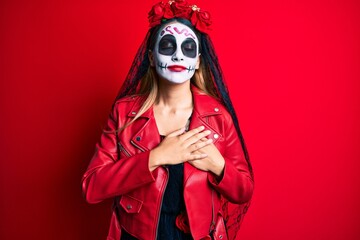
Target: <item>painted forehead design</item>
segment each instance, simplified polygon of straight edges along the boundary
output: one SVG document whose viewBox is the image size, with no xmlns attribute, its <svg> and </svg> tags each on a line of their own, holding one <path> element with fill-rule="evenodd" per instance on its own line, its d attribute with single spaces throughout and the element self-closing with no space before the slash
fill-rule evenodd
<svg viewBox="0 0 360 240">
<path fill-rule="evenodd" d="M 194 39 L 194 40 L 198 38 L 195 35 L 188 27 L 184 26 L 176 26 L 170 25 L 168 26 L 167 26 L 161 31 L 160 36 L 161 37 L 166 33 L 168 33 L 174 35 L 184 35 L 186 37 L 190 37 Z"/>
</svg>

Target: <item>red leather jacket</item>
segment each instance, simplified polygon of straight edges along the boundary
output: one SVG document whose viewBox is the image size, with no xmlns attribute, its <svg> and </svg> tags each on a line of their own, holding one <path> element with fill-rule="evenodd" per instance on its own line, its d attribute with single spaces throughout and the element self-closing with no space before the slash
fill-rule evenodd
<svg viewBox="0 0 360 240">
<path fill-rule="evenodd" d="M 108 198 L 120 196 L 117 200 L 119 205 L 118 212 L 114 209 L 108 239 L 119 240 L 122 228 L 140 239 L 156 239 L 156 234 L 163 194 L 167 183 L 168 173 L 165 168 L 159 167 L 150 173 L 148 166 L 149 151 L 159 144 L 160 138 L 154 117 L 152 107 L 132 124 L 116 135 L 115 130 L 129 122 L 136 114 L 142 105 L 143 98 L 138 95 L 121 99 L 116 102 L 108 120 L 106 129 L 96 147 L 96 151 L 83 178 L 82 188 L 88 203 L 96 203 Z M 209 233 L 214 229 L 216 221 L 216 231 L 213 239 L 226 239 L 226 232 L 224 224 L 220 218 L 222 210 L 221 203 L 221 198 L 225 198 L 233 203 L 240 204 L 250 201 L 253 190 L 253 182 L 249 172 L 248 166 L 243 154 L 242 148 L 230 115 L 224 107 L 213 98 L 192 87 L 194 107 L 190 125 L 190 129 L 203 125 L 212 132 L 209 137 L 213 138 L 215 145 L 221 153 L 225 160 L 225 166 L 222 179 L 218 182 L 212 173 L 199 170 L 184 162 L 184 197 L 191 233 L 194 239 L 209 239 Z M 118 213 L 119 220 L 115 219 Z"/>
</svg>

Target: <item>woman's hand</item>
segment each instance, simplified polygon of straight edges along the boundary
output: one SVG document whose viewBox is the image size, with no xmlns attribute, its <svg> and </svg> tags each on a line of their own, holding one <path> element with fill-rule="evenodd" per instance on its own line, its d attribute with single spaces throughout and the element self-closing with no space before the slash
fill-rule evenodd
<svg viewBox="0 0 360 240">
<path fill-rule="evenodd" d="M 149 162 L 149 167 L 150 171 L 152 171 L 159 166 L 168 164 L 172 165 L 189 161 L 199 160 L 207 157 L 206 153 L 197 151 L 212 143 L 212 139 L 204 138 L 211 133 L 209 130 L 203 131 L 205 127 L 201 126 L 184 133 L 185 129 L 183 128 L 173 132 L 166 136 L 163 140 L 157 147 L 150 151 Z"/>
<path fill-rule="evenodd" d="M 188 161 L 190 164 L 199 169 L 205 171 L 210 171 L 216 175 L 218 177 L 222 175 L 225 165 L 225 161 L 221 154 L 214 144 L 210 144 L 198 150 L 196 153 L 201 154 L 207 154 L 207 157 L 203 158 L 204 159 L 194 160 Z M 202 139 L 202 141 L 207 141 L 207 139 Z"/>
</svg>

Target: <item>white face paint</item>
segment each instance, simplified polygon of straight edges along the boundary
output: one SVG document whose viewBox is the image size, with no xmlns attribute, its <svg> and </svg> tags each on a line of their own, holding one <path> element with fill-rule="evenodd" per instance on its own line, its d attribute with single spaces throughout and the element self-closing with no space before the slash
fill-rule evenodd
<svg viewBox="0 0 360 240">
<path fill-rule="evenodd" d="M 199 53 L 199 45 L 197 36 L 191 29 L 182 23 L 175 22 L 165 26 L 159 30 L 159 34 L 156 41 L 154 52 L 154 63 L 156 70 L 160 77 L 174 83 L 182 83 L 190 79 L 194 75 L 195 71 L 198 67 Z"/>
</svg>

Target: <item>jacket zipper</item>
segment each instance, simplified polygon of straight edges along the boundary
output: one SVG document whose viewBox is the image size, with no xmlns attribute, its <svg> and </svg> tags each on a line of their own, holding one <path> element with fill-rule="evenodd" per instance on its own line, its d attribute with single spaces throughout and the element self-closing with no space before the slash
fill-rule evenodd
<svg viewBox="0 0 360 240">
<path fill-rule="evenodd" d="M 155 240 L 157 239 L 158 231 L 158 226 L 159 226 L 161 210 L 163 202 L 164 192 L 165 194 L 164 188 L 165 190 L 168 182 L 169 171 L 168 168 L 164 167 L 162 168 L 165 168 L 167 172 L 167 176 L 164 186 L 162 190 L 161 197 L 160 206 L 158 210 L 157 223 L 155 236 Z M 145 150 L 134 142 L 135 141 L 131 140 L 131 144 L 132 144 L 143 152 L 145 152 Z"/>
<path fill-rule="evenodd" d="M 212 219 L 210 227 L 210 234 L 212 235 L 214 234 L 215 227 L 216 225 L 215 218 L 215 214 L 214 197 L 214 190 L 212 187 L 211 191 L 211 195 L 212 209 Z M 206 123 L 209 124 L 209 118 L 207 115 L 206 119 Z M 215 236 L 213 236 L 211 236 L 213 237 Z"/>
<path fill-rule="evenodd" d="M 155 240 L 157 240 L 158 233 L 158 229 L 160 220 L 161 210 L 163 202 L 164 195 L 166 187 L 167 187 L 169 175 L 169 171 L 168 168 L 164 167 L 162 168 L 165 168 L 167 172 L 167 176 L 164 186 L 162 190 L 163 190 L 161 194 L 161 199 L 160 206 L 158 210 L 158 216 L 156 229 Z"/>
<path fill-rule="evenodd" d="M 212 234 L 213 230 L 214 232 L 215 226 L 215 216 L 214 201 L 214 189 L 212 189 L 211 194 L 212 210 L 212 220 L 210 228 L 210 234 Z"/>
<path fill-rule="evenodd" d="M 128 157 L 130 157 L 131 156 L 129 152 L 122 146 L 120 142 L 116 143 L 118 144 L 118 147 L 121 153 L 121 151 Z"/>
<path fill-rule="evenodd" d="M 138 145 L 132 140 L 130 141 L 131 143 L 132 144 L 143 152 L 145 152 L 145 149 L 144 149 Z"/>
</svg>

